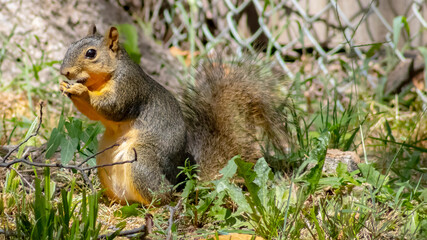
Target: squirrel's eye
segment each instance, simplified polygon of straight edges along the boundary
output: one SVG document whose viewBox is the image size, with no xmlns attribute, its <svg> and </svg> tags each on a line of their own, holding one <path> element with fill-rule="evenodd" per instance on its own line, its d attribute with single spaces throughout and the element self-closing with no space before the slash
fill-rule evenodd
<svg viewBox="0 0 427 240">
<path fill-rule="evenodd" d="M 85 57 L 88 58 L 94 58 L 96 55 L 96 50 L 94 49 L 90 49 L 86 52 Z"/>
</svg>

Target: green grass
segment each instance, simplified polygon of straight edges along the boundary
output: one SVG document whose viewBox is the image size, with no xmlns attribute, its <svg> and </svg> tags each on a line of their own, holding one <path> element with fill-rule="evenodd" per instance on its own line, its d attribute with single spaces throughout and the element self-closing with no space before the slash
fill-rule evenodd
<svg viewBox="0 0 427 240">
<path fill-rule="evenodd" d="M 49 168 L 45 168 L 43 182 L 36 176 L 34 185 L 35 187 L 34 191 L 28 199 L 24 190 L 16 188 L 14 189 L 4 189 L 2 196 L 7 194 L 7 190 L 12 191 L 12 196 L 7 203 L 0 202 L 0 215 L 4 218 L 4 209 L 12 204 L 16 207 L 13 224 L 8 221 L 4 221 L 3 229 L 10 233 L 10 237 L 16 239 L 90 239 L 98 236 L 101 228 L 101 224 L 97 222 L 98 210 L 98 204 L 100 193 L 94 193 L 89 195 L 83 190 L 78 198 L 74 195 L 75 185 L 75 179 L 71 183 L 69 189 L 62 188 L 59 195 L 55 194 L 56 187 L 56 183 L 51 180 Z"/>
</svg>

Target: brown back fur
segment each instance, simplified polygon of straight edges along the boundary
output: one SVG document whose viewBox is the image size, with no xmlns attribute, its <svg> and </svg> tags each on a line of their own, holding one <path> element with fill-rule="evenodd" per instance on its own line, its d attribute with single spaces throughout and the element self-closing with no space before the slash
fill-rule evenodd
<svg viewBox="0 0 427 240">
<path fill-rule="evenodd" d="M 260 66 L 258 61 L 249 59 L 237 60 L 224 64 L 220 56 L 203 63 L 196 77 L 196 83 L 185 90 L 182 99 L 182 107 L 187 127 L 187 150 L 194 158 L 201 170 L 200 174 L 202 178 L 211 178 L 234 156 L 240 154 L 244 160 L 253 161 L 263 156 L 263 143 L 271 144 L 277 149 L 283 150 L 287 137 L 287 132 L 285 126 L 286 118 L 284 114 L 277 111 L 274 105 L 278 102 L 276 88 L 279 77 L 266 71 L 265 67 Z"/>
</svg>

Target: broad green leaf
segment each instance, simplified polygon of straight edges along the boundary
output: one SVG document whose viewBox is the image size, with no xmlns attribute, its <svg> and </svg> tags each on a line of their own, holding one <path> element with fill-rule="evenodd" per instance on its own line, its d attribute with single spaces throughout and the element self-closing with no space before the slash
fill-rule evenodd
<svg viewBox="0 0 427 240">
<path fill-rule="evenodd" d="M 137 207 L 138 209 L 139 204 L 133 203 L 135 204 L 133 204 L 129 206 L 124 206 L 122 207 L 118 210 L 114 212 L 114 215 L 123 218 L 127 218 L 133 216 L 138 216 L 139 213 Z"/>
<path fill-rule="evenodd" d="M 266 186 L 268 181 L 273 179 L 273 175 L 270 168 L 264 158 L 260 158 L 256 163 L 254 167 L 254 172 L 255 170 L 256 176 L 254 182 L 255 183 L 259 186 L 261 187 Z"/>
<path fill-rule="evenodd" d="M 238 159 L 240 159 L 240 156 L 238 155 L 229 160 L 227 164 L 224 168 L 219 171 L 222 175 L 222 179 L 228 179 L 232 177 L 236 173 L 237 169 L 237 165 L 235 164 L 235 160 Z"/>
<path fill-rule="evenodd" d="M 52 132 L 47 144 L 47 148 L 45 157 L 48 159 L 51 158 L 56 151 L 60 145 L 62 140 L 64 137 L 63 133 L 56 128 L 55 127 L 52 131 Z"/>
<path fill-rule="evenodd" d="M 341 180 L 343 178 L 335 177 L 326 177 L 319 179 L 318 185 L 321 186 L 329 186 L 333 188 L 337 188 L 341 186 L 342 185 Z"/>
<path fill-rule="evenodd" d="M 231 212 L 230 209 L 225 208 L 222 206 L 216 206 L 216 205 L 211 208 L 211 211 L 209 211 L 208 215 L 214 218 L 215 220 L 220 221 L 226 221 L 226 219 L 230 216 Z M 221 225 L 221 222 L 220 223 Z"/>
<path fill-rule="evenodd" d="M 87 150 L 89 149 L 84 149 L 82 152 L 80 149 L 79 153 L 79 157 L 83 159 L 88 158 L 86 157 L 90 156 L 94 154 L 94 152 Z M 94 157 L 90 159 L 86 162 L 88 166 L 95 166 L 96 164 L 96 158 Z"/>
<path fill-rule="evenodd" d="M 269 193 L 268 185 L 268 181 L 273 179 L 273 175 L 270 168 L 264 158 L 260 158 L 256 163 L 254 167 L 254 170 L 256 174 L 255 180 L 253 182 L 259 187 L 258 196 L 263 206 L 266 206 L 268 199 L 268 191 Z"/>
<path fill-rule="evenodd" d="M 248 203 L 242 191 L 242 189 L 234 185 L 233 185 L 226 181 L 220 181 L 217 186 L 216 189 L 217 192 L 220 193 L 223 191 L 226 191 L 231 199 L 239 206 L 239 210 L 243 211 L 244 212 L 252 212 L 251 208 Z"/>
<path fill-rule="evenodd" d="M 96 150 L 97 148 L 97 136 L 101 131 L 102 129 L 101 124 L 95 124 L 96 127 L 91 126 L 86 129 L 85 131 L 81 131 L 79 137 L 85 144 L 84 145 L 80 150 L 83 150 L 87 148 Z"/>
<path fill-rule="evenodd" d="M 204 216 L 203 215 L 209 208 L 212 204 L 212 203 L 215 199 L 217 195 L 217 192 L 215 191 L 211 192 L 203 199 L 205 200 L 200 200 L 196 208 L 199 213 L 200 216 Z"/>
<path fill-rule="evenodd" d="M 318 184 L 321 177 L 324 163 L 330 138 L 330 133 L 328 130 L 327 132 L 323 132 L 317 139 L 317 143 L 315 148 L 311 151 L 310 150 L 309 160 L 313 161 L 313 160 L 317 161 L 317 162 L 316 166 L 311 169 L 308 175 L 306 175 L 305 179 L 309 184 L 308 189 L 308 193 L 314 193 L 315 190 Z"/>
<path fill-rule="evenodd" d="M 61 142 L 61 163 L 64 164 L 68 164 L 73 158 L 77 148 L 79 141 L 79 139 L 77 138 L 70 138 L 72 139 L 63 138 Z"/>
<path fill-rule="evenodd" d="M 387 177 L 381 174 L 374 168 L 372 164 L 360 163 L 358 166 L 363 176 L 364 177 L 365 177 L 367 182 L 373 186 L 377 188 L 381 187 L 383 184 L 387 183 L 388 179 Z"/>
<path fill-rule="evenodd" d="M 260 186 L 254 183 L 254 181 L 257 175 L 253 169 L 252 169 L 254 165 L 252 163 L 246 162 L 240 159 L 236 159 L 236 165 L 238 166 L 237 171 L 237 175 L 244 178 L 245 185 L 249 192 L 249 196 L 245 196 L 248 203 L 252 210 L 253 217 L 256 218 L 260 215 L 264 215 L 266 207 L 261 201 L 259 196 Z M 264 188 L 268 188 L 265 185 Z"/>
<path fill-rule="evenodd" d="M 237 175 L 244 178 L 245 182 L 248 183 L 252 183 L 254 180 L 256 176 L 256 174 L 252 169 L 254 165 L 254 164 L 245 161 L 240 159 L 236 159 L 235 162 L 238 168 L 237 169 Z"/>
<path fill-rule="evenodd" d="M 58 124 L 57 129 L 62 132 L 64 127 L 65 122 L 64 117 L 65 116 L 61 114 Z"/>
<path fill-rule="evenodd" d="M 70 122 L 65 122 L 65 128 L 67 129 L 68 135 L 72 138 L 78 138 L 80 134 L 81 131 L 82 133 L 82 124 L 81 120 L 77 119 L 70 119 Z"/>
<path fill-rule="evenodd" d="M 307 158 L 301 165 L 298 169 L 296 173 L 296 178 L 300 178 L 301 177 L 305 174 L 304 171 L 309 164 L 313 164 L 318 162 L 317 161 L 310 158 Z"/>
<path fill-rule="evenodd" d="M 196 185 L 196 180 L 194 179 L 190 179 L 192 180 L 187 180 L 186 183 L 185 187 L 181 195 L 182 199 L 183 197 L 184 199 L 189 197 L 189 195 L 193 192 Z"/>
<path fill-rule="evenodd" d="M 235 161 L 237 166 L 238 166 L 237 171 L 237 175 L 243 178 L 245 182 L 245 186 L 246 186 L 250 194 L 250 198 L 254 201 L 255 205 L 260 206 L 262 206 L 260 200 L 258 196 L 258 192 L 260 188 L 257 184 L 253 183 L 257 175 L 256 174 L 253 169 L 252 169 L 254 165 L 251 163 L 244 161 L 240 159 L 236 159 Z"/>
</svg>

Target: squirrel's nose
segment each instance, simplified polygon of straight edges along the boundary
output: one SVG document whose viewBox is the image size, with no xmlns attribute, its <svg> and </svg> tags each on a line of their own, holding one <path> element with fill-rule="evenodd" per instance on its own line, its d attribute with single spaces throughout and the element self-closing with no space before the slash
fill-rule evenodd
<svg viewBox="0 0 427 240">
<path fill-rule="evenodd" d="M 60 70 L 60 74 L 68 78 L 70 78 L 70 70 L 67 68 L 61 66 Z"/>
<path fill-rule="evenodd" d="M 70 73 L 68 70 L 61 68 L 60 70 L 60 74 L 65 76 L 68 77 Z"/>
</svg>

